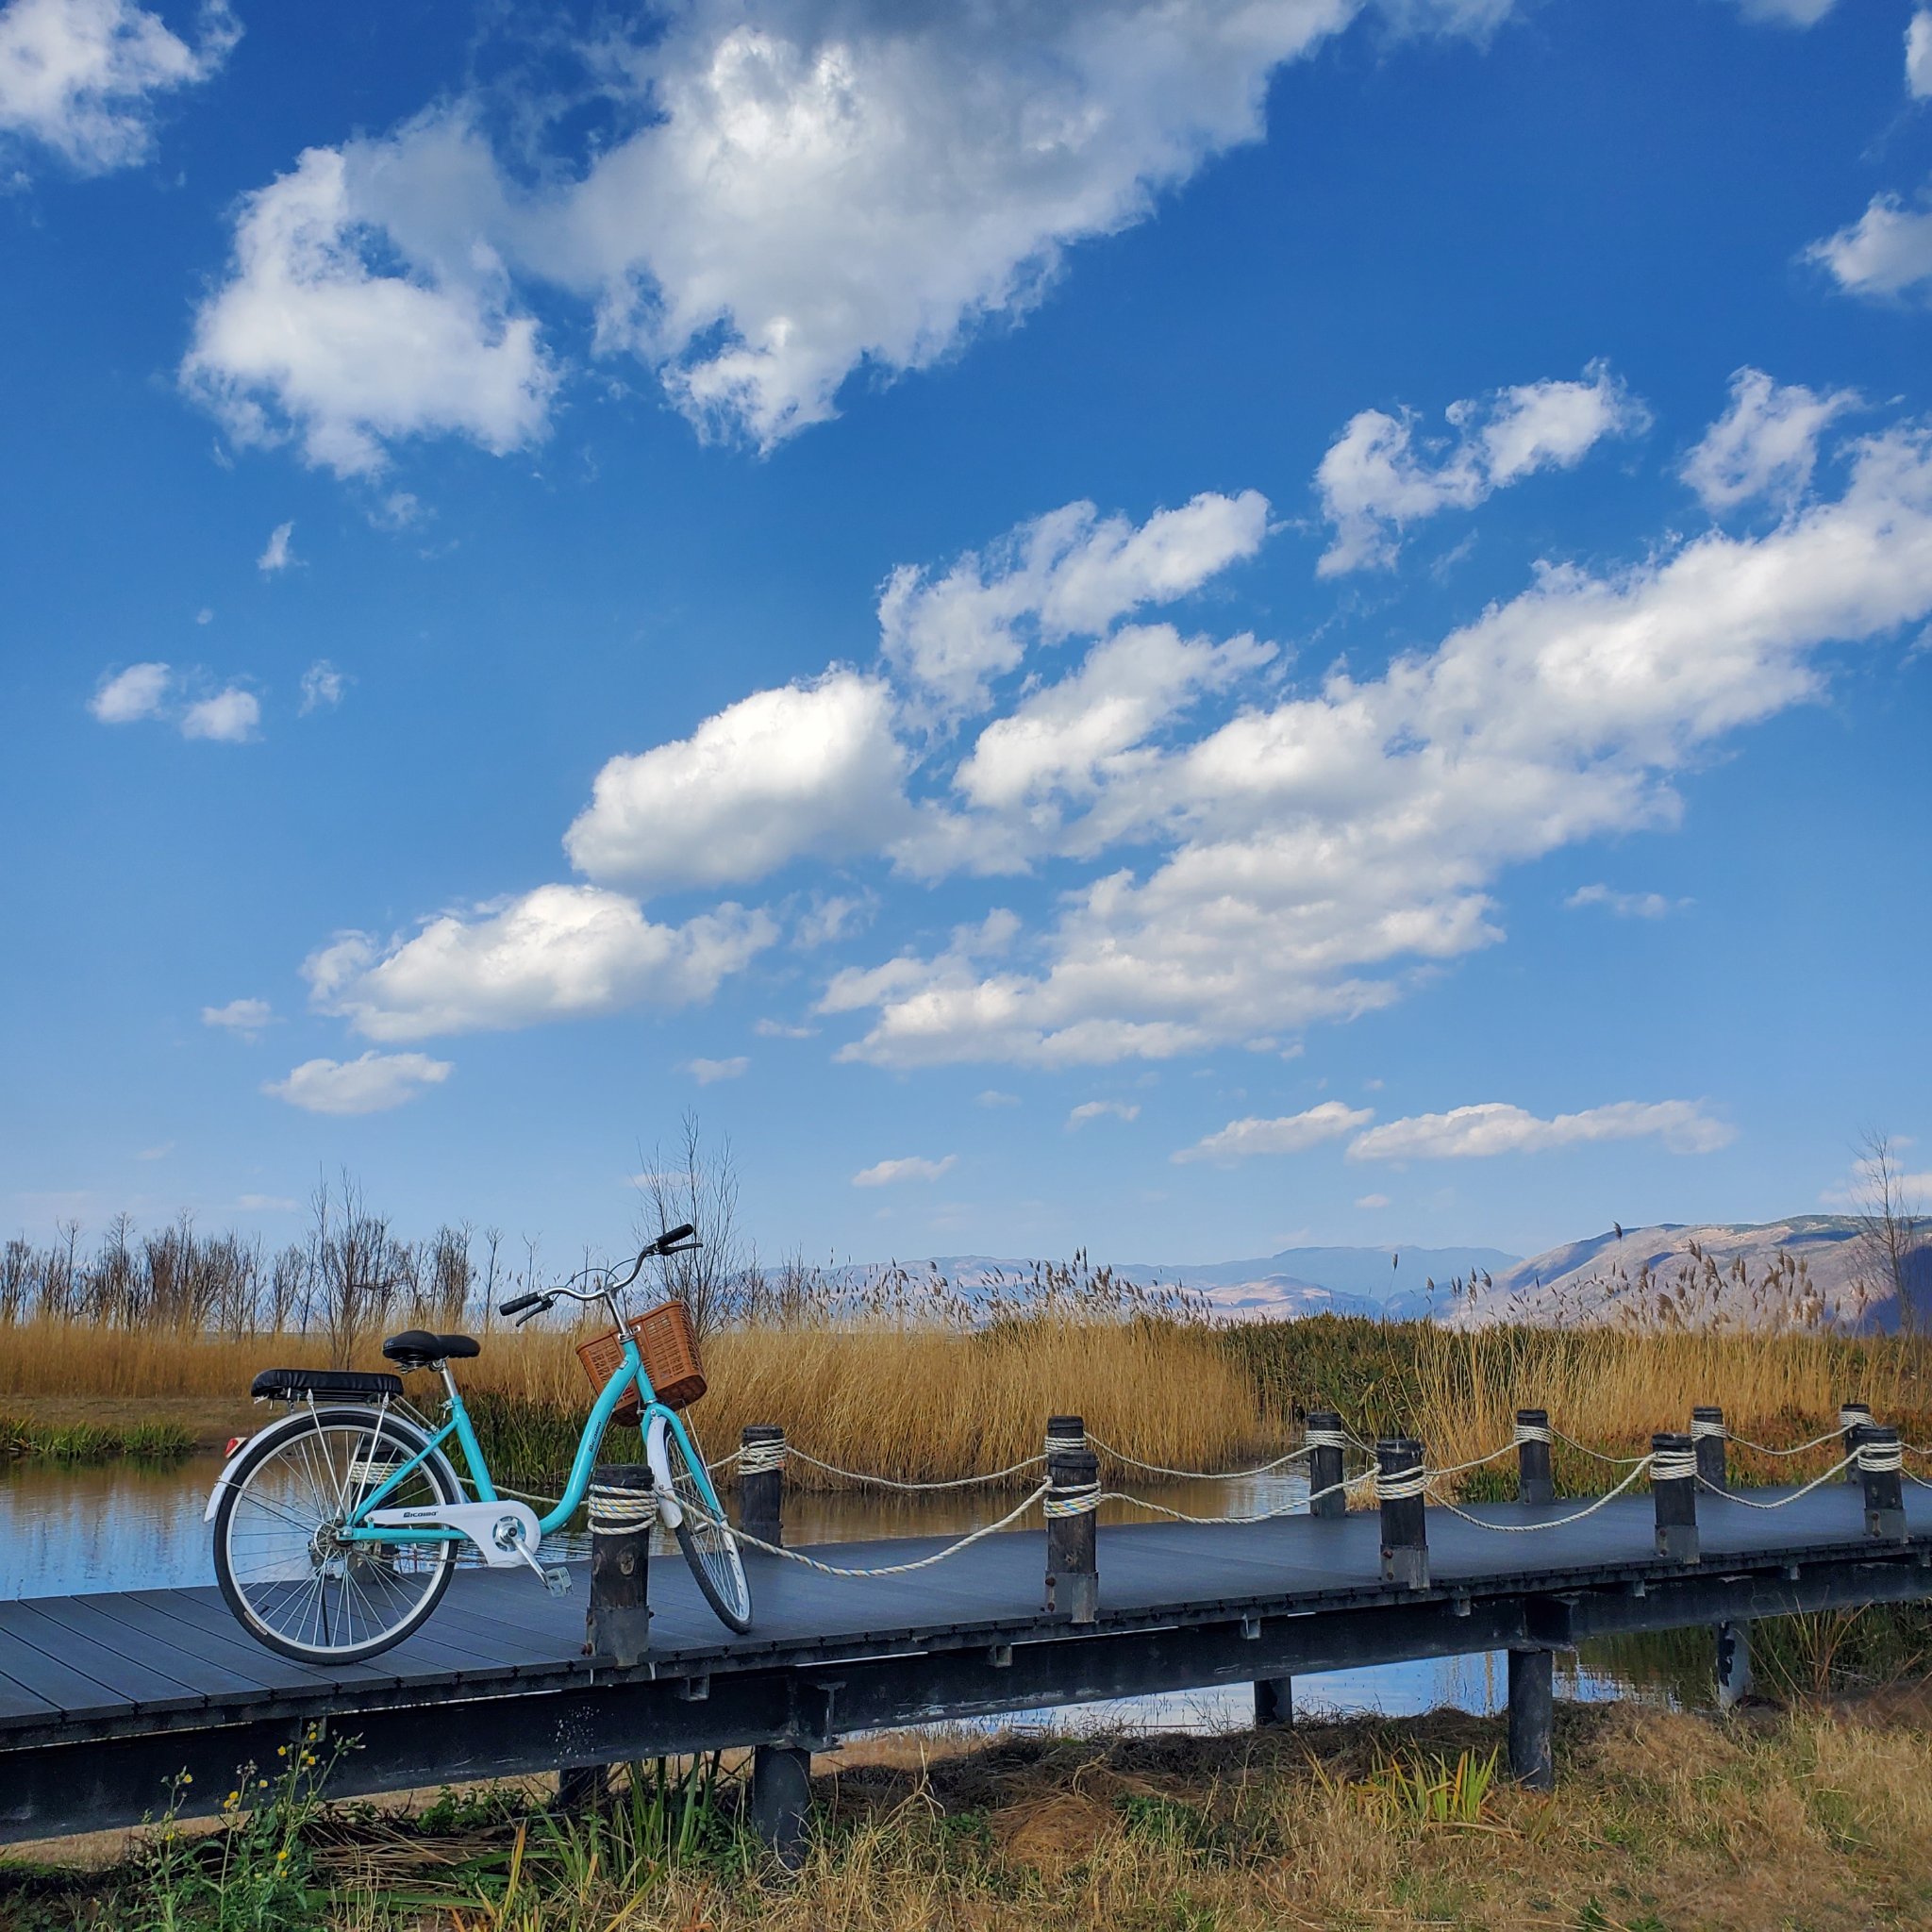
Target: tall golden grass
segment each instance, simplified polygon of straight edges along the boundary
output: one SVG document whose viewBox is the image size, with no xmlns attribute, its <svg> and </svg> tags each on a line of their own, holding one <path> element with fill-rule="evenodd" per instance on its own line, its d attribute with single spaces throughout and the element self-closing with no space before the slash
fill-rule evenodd
<svg viewBox="0 0 1932 1932">
<path fill-rule="evenodd" d="M 1516 1407 L 1545 1407 L 1558 1429 L 1608 1454 L 1638 1454 L 1656 1429 L 1684 1427 L 1694 1404 L 1720 1403 L 1734 1434 L 1783 1448 L 1830 1430 L 1841 1400 L 1862 1400 L 1919 1442 L 1932 1441 L 1932 1350 L 1902 1338 L 1505 1328 L 1468 1332 L 1328 1319 L 1224 1330 L 1156 1319 L 1099 1322 L 1055 1314 L 972 1332 L 898 1324 L 726 1329 L 705 1345 L 710 1390 L 691 1420 L 715 1455 L 748 1423 L 780 1423 L 799 1449 L 850 1469 L 930 1481 L 1008 1466 L 1035 1453 L 1048 1414 L 1080 1412 L 1092 1435 L 1150 1461 L 1191 1469 L 1223 1468 L 1292 1443 L 1307 1407 L 1334 1407 L 1361 1437 L 1402 1431 L 1421 1437 L 1433 1466 L 1461 1463 L 1509 1441 Z M 262 1366 L 326 1364 L 321 1338 L 225 1339 L 180 1329 L 119 1329 L 40 1319 L 0 1327 L 0 1400 L 92 1396 L 138 1407 L 158 1397 L 240 1398 Z M 581 1334 L 538 1328 L 487 1335 L 481 1357 L 459 1371 L 464 1389 L 522 1406 L 562 1438 L 573 1437 L 591 1393 L 574 1349 Z M 1777 1480 L 1837 1459 L 1829 1446 L 1797 1461 L 1774 1461 L 1739 1447 L 1734 1463 L 1747 1479 Z M 1590 1487 L 1590 1466 L 1558 1454 L 1568 1487 Z M 795 1463 L 793 1481 L 837 1485 Z M 374 1341 L 358 1359 L 382 1367 Z M 426 1397 L 433 1385 L 416 1376 L 410 1392 Z"/>
</svg>

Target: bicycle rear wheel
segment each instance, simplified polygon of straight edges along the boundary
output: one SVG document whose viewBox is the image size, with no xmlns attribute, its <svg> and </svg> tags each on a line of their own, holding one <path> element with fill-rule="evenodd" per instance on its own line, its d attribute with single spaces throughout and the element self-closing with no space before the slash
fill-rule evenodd
<svg viewBox="0 0 1932 1932">
<path fill-rule="evenodd" d="M 650 1419 L 645 1449 L 655 1483 L 671 1492 L 679 1507 L 680 1520 L 674 1534 L 701 1591 L 718 1617 L 730 1628 L 742 1634 L 751 1628 L 751 1596 L 742 1562 L 720 1503 L 693 1442 L 688 1454 L 684 1434 L 661 1410 Z"/>
<path fill-rule="evenodd" d="M 222 1496 L 213 1523 L 214 1563 L 222 1593 L 243 1628 L 268 1648 L 298 1661 L 325 1664 L 364 1660 L 400 1642 L 430 1615 L 447 1588 L 458 1555 L 455 1542 L 348 1543 L 338 1533 L 350 1511 L 424 1447 L 424 1438 L 397 1418 L 336 1408 L 273 1435 L 243 1460 Z M 432 1454 L 383 1499 L 385 1508 L 458 1503 L 461 1493 L 443 1457 Z"/>
</svg>

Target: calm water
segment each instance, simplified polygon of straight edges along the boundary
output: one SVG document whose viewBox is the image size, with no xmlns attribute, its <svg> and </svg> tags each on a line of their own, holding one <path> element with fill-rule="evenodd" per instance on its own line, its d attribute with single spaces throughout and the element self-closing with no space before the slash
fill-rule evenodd
<svg viewBox="0 0 1932 1932">
<path fill-rule="evenodd" d="M 163 1470 L 121 1463 L 69 1470 L 40 1464 L 17 1464 L 0 1474 L 0 1598 L 212 1583 L 208 1532 L 201 1515 L 220 1463 L 215 1457 L 198 1457 Z M 1500 1653 L 1297 1678 L 1296 1696 L 1300 1710 L 1411 1715 L 1446 1705 L 1484 1714 L 1503 1707 L 1506 1661 Z M 922 1497 L 793 1493 L 786 1499 L 786 1541 L 797 1543 L 961 1531 L 1004 1515 L 1018 1499 L 959 1491 Z M 1242 1688 L 1131 1700 L 1041 1718 L 1058 1728 L 1130 1724 L 1153 1729 L 1216 1728 L 1252 1722 L 1251 1692 Z M 1291 1503 L 1306 1493 L 1305 1478 L 1296 1475 L 1188 1485 L 1160 1492 L 1160 1500 L 1198 1514 L 1248 1513 Z M 1572 1668 L 1561 1681 L 1562 1693 L 1576 1699 L 1614 1698 L 1631 1688 L 1620 1680 Z M 564 1538 L 562 1554 L 581 1554 L 582 1542 Z M 1109 1505 L 1106 1521 L 1134 1514 Z"/>
</svg>

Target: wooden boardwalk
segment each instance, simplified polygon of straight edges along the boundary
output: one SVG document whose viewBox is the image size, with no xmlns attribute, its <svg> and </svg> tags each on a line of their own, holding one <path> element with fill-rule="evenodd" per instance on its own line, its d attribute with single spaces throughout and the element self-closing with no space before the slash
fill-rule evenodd
<svg viewBox="0 0 1932 1932">
<path fill-rule="evenodd" d="M 1589 1637 L 1932 1596 L 1932 1491 L 1908 1487 L 1905 1538 L 1869 1536 L 1857 1487 L 1833 1484 L 1771 1511 L 1708 1493 L 1699 1499 L 1700 1562 L 1659 1558 L 1649 1495 L 1621 1497 L 1582 1521 L 1526 1534 L 1581 1506 L 1494 1504 L 1470 1509 L 1489 1529 L 1438 1507 L 1425 1511 L 1431 1580 L 1420 1591 L 1383 1581 L 1376 1515 L 1220 1526 L 1109 1522 L 1099 1531 L 1100 1613 L 1088 1626 L 1042 1611 L 1043 1540 L 1039 1530 L 1005 1531 L 909 1576 L 834 1579 L 772 1557 L 751 1556 L 756 1627 L 736 1636 L 712 1618 L 676 1558 L 652 1559 L 650 1656 L 630 1669 L 585 1652 L 586 1579 L 554 1599 L 525 1572 L 463 1572 L 422 1632 L 371 1663 L 321 1669 L 283 1660 L 247 1638 L 212 1588 L 0 1602 L 0 1841 L 133 1822 L 162 1806 L 165 1780 L 190 1768 L 196 1798 L 228 1790 L 240 1763 L 267 1761 L 305 1724 L 359 1740 L 331 1787 L 344 1795 L 747 1744 L 799 1753 L 852 1731 L 1246 1681 L 1274 1686 L 1303 1673 L 1500 1649 L 1542 1661 Z M 854 1567 L 897 1563 L 943 1546 L 946 1538 L 814 1547 L 819 1558 Z"/>
</svg>

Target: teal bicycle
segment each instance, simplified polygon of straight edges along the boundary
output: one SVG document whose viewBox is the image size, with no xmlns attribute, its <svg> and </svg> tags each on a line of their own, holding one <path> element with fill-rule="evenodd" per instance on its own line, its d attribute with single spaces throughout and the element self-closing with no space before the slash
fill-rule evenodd
<svg viewBox="0 0 1932 1932">
<path fill-rule="evenodd" d="M 564 1299 L 608 1306 L 617 1328 L 578 1352 L 608 1369 L 584 1426 L 562 1498 L 541 1520 L 527 1502 L 498 1494 L 449 1363 L 480 1354 L 474 1338 L 412 1329 L 388 1339 L 382 1350 L 401 1374 L 276 1368 L 256 1377 L 251 1394 L 291 1405 L 291 1412 L 234 1449 L 205 1510 L 212 1528 L 215 1573 L 225 1599 L 244 1628 L 268 1648 L 295 1660 L 330 1665 L 368 1659 L 403 1641 L 432 1614 L 463 1558 L 495 1568 L 527 1568 L 555 1594 L 569 1589 L 567 1574 L 540 1562 L 541 1539 L 562 1528 L 587 1496 L 601 1440 L 613 1418 L 640 1426 L 659 1524 L 673 1534 L 711 1609 L 736 1632 L 750 1629 L 752 1602 L 742 1561 L 690 1426 L 652 1384 L 636 1332 L 669 1308 L 626 1324 L 618 1298 L 652 1258 L 697 1246 L 688 1224 L 666 1232 L 643 1249 L 622 1280 L 613 1270 L 589 1269 L 596 1285 L 579 1291 L 569 1283 L 506 1301 L 498 1311 L 523 1324 Z M 401 1373 L 439 1372 L 445 1391 L 441 1421 L 431 1421 L 404 1404 Z M 447 1451 L 454 1441 L 468 1467 L 469 1496 Z M 693 1350 L 688 1364 L 702 1391 Z"/>
</svg>

